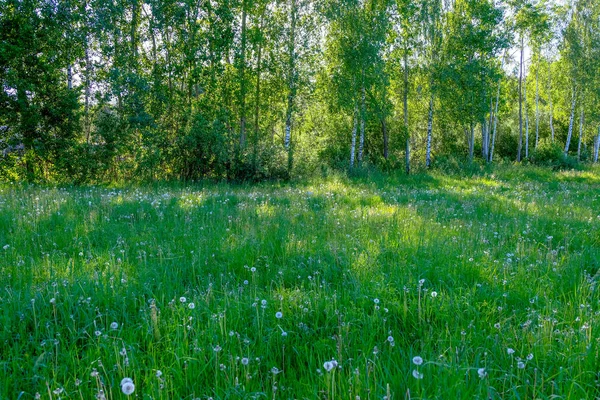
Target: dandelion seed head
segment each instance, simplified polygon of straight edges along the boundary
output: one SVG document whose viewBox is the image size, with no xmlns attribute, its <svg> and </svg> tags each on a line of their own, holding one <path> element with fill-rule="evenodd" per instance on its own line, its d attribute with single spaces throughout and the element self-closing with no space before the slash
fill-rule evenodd
<svg viewBox="0 0 600 400">
<path fill-rule="evenodd" d="M 118 328 L 119 324 L 116 322 L 112 322 L 110 325 L 110 329 L 113 330 L 119 329 Z"/>
<path fill-rule="evenodd" d="M 422 365 L 423 361 L 422 357 L 418 356 L 414 356 L 416 357 L 413 357 L 412 361 L 416 366 Z"/>
<path fill-rule="evenodd" d="M 281 319 L 283 316 L 282 312 L 277 312 L 275 315 L 277 319 Z"/>
<path fill-rule="evenodd" d="M 423 379 L 423 374 L 421 373 L 417 370 L 413 370 L 412 374 L 414 378 L 419 379 L 417 380 Z"/>
<path fill-rule="evenodd" d="M 485 368 L 479 368 L 477 371 L 479 378 L 484 379 L 487 375 L 487 371 L 486 373 Z"/>
<path fill-rule="evenodd" d="M 130 378 L 123 378 L 121 382 L 121 389 L 124 394 L 128 396 L 132 394 L 135 390 L 135 386 L 132 379 Z"/>
</svg>

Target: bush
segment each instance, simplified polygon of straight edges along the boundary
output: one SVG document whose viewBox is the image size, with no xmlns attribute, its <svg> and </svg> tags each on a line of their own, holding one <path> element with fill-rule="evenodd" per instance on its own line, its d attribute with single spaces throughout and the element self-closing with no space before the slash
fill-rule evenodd
<svg viewBox="0 0 600 400">
<path fill-rule="evenodd" d="M 564 154 L 564 150 L 558 143 L 547 140 L 542 140 L 532 154 L 530 162 L 535 165 L 547 166 L 557 170 L 573 169 L 579 167 L 576 158 Z"/>
</svg>

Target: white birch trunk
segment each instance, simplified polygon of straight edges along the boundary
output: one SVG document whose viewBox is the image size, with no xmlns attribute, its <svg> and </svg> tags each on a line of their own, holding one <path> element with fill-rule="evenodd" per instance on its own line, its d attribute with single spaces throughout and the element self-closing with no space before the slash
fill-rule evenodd
<svg viewBox="0 0 600 400">
<path fill-rule="evenodd" d="M 366 93 L 364 83 L 361 89 L 361 100 L 360 123 L 360 134 L 359 143 L 358 156 L 358 160 L 359 166 L 362 162 L 363 158 L 364 145 L 365 133 L 366 106 L 366 99 L 365 101 Z"/>
<path fill-rule="evenodd" d="M 570 142 L 572 137 L 574 118 L 576 102 L 576 95 L 575 88 L 573 88 L 572 99 L 571 111 L 570 116 L 570 120 L 569 124 L 568 133 L 564 150 L 564 154 L 567 155 L 569 150 Z"/>
<path fill-rule="evenodd" d="M 537 149 L 539 140 L 539 83 L 538 74 L 539 64 L 536 70 L 536 95 L 535 102 L 536 124 L 536 132 L 535 143 L 534 148 Z"/>
<path fill-rule="evenodd" d="M 528 112 L 527 101 L 526 78 L 523 86 L 524 102 L 525 124 L 525 157 L 527 160 L 529 153 L 528 155 L 529 149 L 529 117 Z"/>
<path fill-rule="evenodd" d="M 84 111 L 84 118 L 86 138 L 86 141 L 89 145 L 90 141 L 91 127 L 90 114 L 89 110 L 90 108 L 91 88 L 91 84 L 92 64 L 90 54 L 90 43 L 89 36 L 90 35 L 86 34 L 85 59 L 85 88 Z"/>
<path fill-rule="evenodd" d="M 429 168 L 431 164 L 431 154 L 432 132 L 432 128 L 434 112 L 434 96 L 432 92 L 430 99 L 429 110 L 427 130 L 426 154 L 426 167 Z"/>
<path fill-rule="evenodd" d="M 497 113 L 498 115 L 498 109 L 500 93 L 501 85 L 499 80 L 498 85 L 497 94 L 496 98 L 496 102 L 494 112 L 494 124 L 491 142 L 491 146 L 489 154 L 489 163 L 493 162 L 493 157 L 495 145 L 497 130 L 498 118 Z M 502 59 L 501 65 L 501 69 L 502 69 L 504 62 L 504 56 Z"/>
<path fill-rule="evenodd" d="M 578 143 L 577 158 L 579 162 L 581 155 L 581 149 L 583 133 L 584 119 L 584 108 L 582 104 L 581 108 L 580 121 L 580 125 Z"/>
<path fill-rule="evenodd" d="M 67 67 L 67 84 L 68 90 L 72 90 L 72 83 L 73 77 L 72 70 L 72 66 L 70 63 Z"/>
<path fill-rule="evenodd" d="M 290 38 L 288 42 L 289 66 L 288 95 L 288 101 L 286 113 L 285 133 L 284 142 L 285 147 L 289 152 L 290 148 L 293 109 L 295 93 L 296 93 L 295 84 L 295 39 L 296 17 L 296 4 L 295 0 L 291 0 L 290 17 L 291 21 L 290 26 Z"/>
<path fill-rule="evenodd" d="M 551 139 L 552 143 L 554 143 L 555 137 L 555 132 L 553 122 L 553 103 L 552 98 L 553 100 L 551 88 L 552 90 L 551 83 L 551 68 L 549 68 L 549 93 L 550 113 L 550 121 L 549 121 L 551 133 Z"/>
<path fill-rule="evenodd" d="M 357 128 L 357 119 L 358 109 L 357 111 L 358 106 L 356 104 L 353 116 L 353 126 L 352 135 L 351 148 L 350 163 L 350 167 L 353 168 L 355 163 L 356 144 Z"/>
<path fill-rule="evenodd" d="M 598 133 L 596 137 L 594 153 L 594 163 L 596 163 L 598 162 L 598 158 L 600 146 L 600 125 L 598 128 Z"/>
</svg>

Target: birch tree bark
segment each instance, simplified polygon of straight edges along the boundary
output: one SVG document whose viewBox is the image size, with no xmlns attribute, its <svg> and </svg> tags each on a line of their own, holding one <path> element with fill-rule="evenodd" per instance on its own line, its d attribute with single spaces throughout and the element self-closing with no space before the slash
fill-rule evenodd
<svg viewBox="0 0 600 400">
<path fill-rule="evenodd" d="M 577 160 L 580 161 L 583 132 L 584 122 L 584 108 L 583 104 L 579 107 L 581 108 L 580 121 L 580 125 L 578 143 L 577 156 Z"/>
<path fill-rule="evenodd" d="M 366 95 L 364 83 L 364 78 L 363 83 L 361 89 L 361 98 L 360 121 L 360 135 L 359 139 L 358 160 L 358 164 L 361 165 L 363 158 L 364 145 L 365 133 L 366 108 L 366 102 L 365 97 Z"/>
<path fill-rule="evenodd" d="M 574 86 L 572 94 L 572 100 L 570 116 L 568 132 L 565 146 L 564 150 L 564 154 L 567 155 L 569 149 L 570 143 L 572 136 L 574 119 L 575 115 L 576 97 L 576 90 Z"/>
<path fill-rule="evenodd" d="M 493 129 L 491 141 L 491 146 L 489 154 L 489 163 L 493 162 L 493 157 L 495 145 L 497 131 L 498 115 L 497 117 L 498 111 L 499 102 L 501 86 L 501 82 L 499 79 L 498 84 L 497 93 L 495 107 L 494 112 L 493 125 Z M 505 57 L 503 57 L 501 63 L 501 69 L 503 68 Z"/>
<path fill-rule="evenodd" d="M 406 149 L 405 154 L 406 174 L 410 174 L 410 138 L 408 122 L 408 90 L 409 86 L 408 77 L 408 49 L 407 46 L 404 50 L 404 84 L 403 103 L 404 121 L 404 125 L 406 137 Z"/>
<path fill-rule="evenodd" d="M 535 107 L 536 129 L 536 133 L 535 140 L 534 149 L 537 149 L 539 141 L 539 81 L 538 77 L 539 75 L 539 61 L 538 64 L 536 68 L 536 86 Z"/>
<path fill-rule="evenodd" d="M 350 164 L 350 168 L 353 168 L 355 163 L 356 144 L 357 128 L 358 120 L 357 122 L 358 116 L 358 106 L 355 102 L 355 106 L 353 116 L 353 127 L 352 134 L 351 147 Z"/>
<path fill-rule="evenodd" d="M 431 151 L 432 135 L 432 131 L 434 111 L 434 95 L 432 92 L 431 95 L 429 105 L 429 110 L 427 128 L 426 152 L 426 167 L 430 169 L 431 163 Z"/>
<path fill-rule="evenodd" d="M 525 81 L 523 87 L 524 112 L 525 114 L 525 158 L 528 159 L 529 157 L 529 116 L 527 104 L 527 90 L 526 85 L 527 87 L 526 78 L 526 73 L 525 76 Z"/>
<path fill-rule="evenodd" d="M 598 133 L 596 137 L 595 143 L 594 154 L 594 163 L 596 163 L 598 162 L 598 158 L 600 146 L 600 125 L 598 128 Z"/>
<path fill-rule="evenodd" d="M 240 83 L 240 136 L 239 143 L 241 148 L 245 148 L 246 138 L 246 88 L 245 75 L 246 59 L 245 61 L 247 36 L 246 27 L 247 17 L 246 0 L 242 0 L 242 17 L 241 40 L 240 67 L 239 75 Z"/>
<path fill-rule="evenodd" d="M 520 44 L 520 51 L 519 74 L 519 81 L 518 85 L 519 97 L 519 136 L 517 156 L 517 162 L 521 162 L 521 156 L 523 141 L 523 94 L 522 90 L 523 70 L 524 41 L 522 33 L 521 35 Z"/>
</svg>

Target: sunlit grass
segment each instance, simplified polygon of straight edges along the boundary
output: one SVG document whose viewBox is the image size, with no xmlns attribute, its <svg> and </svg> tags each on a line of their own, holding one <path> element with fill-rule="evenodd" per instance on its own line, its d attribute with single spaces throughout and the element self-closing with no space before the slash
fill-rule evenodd
<svg viewBox="0 0 600 400">
<path fill-rule="evenodd" d="M 337 176 L 294 185 L 264 184 L 253 186 L 201 185 L 188 186 L 59 188 L 11 185 L 0 187 L 0 380 L 0 398 L 115 398 L 125 397 L 120 384 L 123 378 L 132 378 L 138 398 L 308 398 L 449 398 L 598 398 L 600 302 L 596 287 L 600 265 L 600 193 L 597 170 L 561 173 L 531 168 L 504 168 L 485 175 L 348 178 Z M 412 361 L 416 356 L 423 358 L 421 366 Z"/>
</svg>

